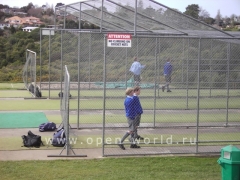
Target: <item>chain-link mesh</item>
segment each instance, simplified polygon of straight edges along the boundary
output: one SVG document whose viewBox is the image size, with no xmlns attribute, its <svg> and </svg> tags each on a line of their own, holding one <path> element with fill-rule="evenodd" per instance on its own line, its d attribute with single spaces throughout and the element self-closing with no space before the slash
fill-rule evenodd
<svg viewBox="0 0 240 180">
<path fill-rule="evenodd" d="M 42 78 L 47 77 L 42 85 L 46 84 L 45 90 L 49 90 L 49 98 L 56 98 L 61 90 L 62 64 L 67 65 L 71 76 L 70 91 L 71 97 L 70 112 L 70 123 L 72 127 L 83 128 L 103 128 L 104 134 L 104 155 L 150 154 L 173 153 L 192 153 L 219 152 L 220 147 L 228 143 L 239 144 L 237 137 L 239 133 L 235 127 L 239 127 L 239 103 L 240 72 L 239 68 L 240 50 L 238 41 L 218 38 L 185 38 L 133 36 L 131 40 L 131 48 L 107 47 L 106 34 L 69 30 L 55 30 L 55 35 L 43 37 L 41 41 L 42 47 Z M 141 72 L 141 93 L 139 97 L 144 111 L 142 115 L 140 127 L 138 131 L 141 136 L 146 138 L 138 143 L 142 148 L 129 151 L 123 151 L 117 146 L 117 142 L 128 129 L 124 110 L 125 88 L 134 86 L 133 74 L 129 71 L 134 57 L 138 58 L 140 63 L 147 66 Z M 173 70 L 170 86 L 171 92 L 161 89 L 165 84 L 163 69 L 167 59 L 171 59 Z M 128 139 L 124 142 L 128 148 Z"/>
<path fill-rule="evenodd" d="M 25 88 L 35 97 L 36 97 L 37 90 L 36 92 L 37 85 L 36 80 L 36 52 L 32 51 L 27 49 L 26 52 L 26 62 L 23 68 L 23 71 L 22 76 Z"/>
<path fill-rule="evenodd" d="M 65 144 L 66 142 L 64 149 L 65 147 L 67 155 L 69 155 L 70 145 L 69 138 L 70 140 L 69 133 L 69 127 L 70 129 L 69 120 L 69 95 L 70 77 L 67 66 L 65 64 L 64 71 L 64 82 L 61 96 L 60 113 L 61 111 L 62 122 L 65 133 Z"/>
<path fill-rule="evenodd" d="M 238 109 L 239 73 L 237 60 L 239 57 L 238 53 L 240 49 L 236 49 L 238 44 L 231 43 L 218 39 L 154 38 L 135 38 L 133 42 L 135 48 L 128 48 L 127 53 L 122 49 L 110 48 L 113 55 L 107 52 L 106 59 L 106 71 L 107 83 L 113 74 L 118 72 L 119 68 L 113 68 L 109 66 L 114 58 L 117 60 L 121 67 L 126 67 L 126 73 L 133 62 L 131 57 L 136 56 L 140 59 L 140 63 L 146 65 L 141 75 L 141 93 L 140 98 L 144 111 L 140 125 L 139 132 L 146 139 L 137 141 L 142 148 L 128 151 L 123 151 L 118 148 L 117 143 L 122 137 L 128 129 L 123 110 L 116 113 L 116 107 L 123 107 L 124 95 L 124 90 L 115 89 L 115 94 L 122 94 L 121 100 L 106 98 L 106 107 L 107 113 L 105 117 L 106 127 L 110 126 L 111 122 L 115 121 L 114 127 L 125 127 L 125 131 L 121 130 L 116 130 L 114 135 L 111 131 L 105 131 L 105 136 L 113 141 L 105 141 L 105 155 L 148 154 L 177 153 L 195 153 L 218 152 L 221 146 L 231 143 L 239 145 L 239 141 L 235 137 L 238 135 L 237 128 L 240 124 L 237 118 L 239 114 Z M 170 59 L 173 66 L 172 80 L 170 86 L 171 92 L 162 89 L 165 84 L 165 80 L 163 74 L 163 69 L 167 59 Z M 126 138 L 125 146 L 129 147 L 130 142 Z M 119 74 L 115 80 L 119 82 Z M 106 89 L 107 94 L 112 90 Z M 128 79 L 132 76 L 127 73 Z M 229 127 L 228 129 L 219 127 Z"/>
</svg>

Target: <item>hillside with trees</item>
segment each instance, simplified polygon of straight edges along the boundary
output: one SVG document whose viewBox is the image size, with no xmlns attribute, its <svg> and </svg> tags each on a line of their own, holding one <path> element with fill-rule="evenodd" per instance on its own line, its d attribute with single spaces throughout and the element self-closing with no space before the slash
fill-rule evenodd
<svg viewBox="0 0 240 180">
<path fill-rule="evenodd" d="M 0 82 L 4 82 L 8 81 L 13 82 L 22 82 L 22 70 L 23 66 L 26 61 L 26 48 L 36 52 L 39 56 L 40 46 L 40 29 L 38 28 L 30 32 L 24 32 L 21 27 L 17 28 L 12 26 L 9 28 L 0 29 Z M 184 13 L 185 14 L 209 24 L 216 22 L 223 27 L 225 26 L 224 30 L 231 30 L 238 31 L 240 30 L 235 28 L 235 24 L 236 25 L 240 23 L 234 20 L 235 16 L 222 18 L 220 11 L 218 13 L 215 19 L 210 17 L 209 18 L 209 13 L 202 9 L 196 4 L 192 4 L 187 7 Z M 45 22 L 45 25 L 52 23 L 53 17 L 52 19 L 53 14 L 52 7 L 47 7 L 46 11 L 42 11 L 42 8 L 33 8 L 33 5 L 29 3 L 27 6 L 20 8 L 29 15 L 39 17 Z M 78 29 L 79 25 L 77 20 L 67 19 L 65 24 L 67 29 Z M 81 21 L 81 29 L 97 29 L 98 27 L 92 24 Z M 53 47 L 53 51 L 52 54 L 59 54 L 58 50 L 59 46 Z M 3 20 L 3 18 L 8 17 L 8 14 L 0 13 L 0 19 Z M 43 64 L 47 64 L 48 57 L 42 57 L 44 61 Z M 63 19 L 58 19 L 57 21 L 58 25 L 63 23 Z M 67 56 L 75 56 L 74 52 L 70 52 Z M 8 7 L 7 5 L 0 5 L 0 9 Z M 47 46 L 47 40 L 43 40 L 42 44 Z M 76 46 L 75 38 L 72 43 L 72 47 Z M 60 61 L 57 57 L 55 61 L 58 65 Z M 118 67 L 118 71 L 122 69 L 117 66 L 117 61 L 115 66 Z M 55 39 L 60 37 L 55 36 Z M 42 70 L 47 71 L 45 66 L 45 69 Z M 228 27 L 226 24 L 227 21 Z"/>
</svg>

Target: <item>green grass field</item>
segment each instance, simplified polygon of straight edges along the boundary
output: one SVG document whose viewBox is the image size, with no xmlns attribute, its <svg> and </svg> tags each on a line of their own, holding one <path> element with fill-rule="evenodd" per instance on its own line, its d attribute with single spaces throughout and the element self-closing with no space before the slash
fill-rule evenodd
<svg viewBox="0 0 240 180">
<path fill-rule="evenodd" d="M 214 157 L 133 157 L 135 158 L 130 157 L 126 158 L 108 158 L 104 159 L 78 160 L 64 160 L 42 161 L 0 161 L 1 179 L 8 180 L 43 180 L 57 180 L 61 179 L 68 180 L 93 180 L 97 179 L 106 180 L 125 180 L 129 178 L 143 180 L 157 180 L 155 179 L 164 180 L 217 180 L 221 179 L 221 167 L 217 162 L 218 158 Z"/>
<path fill-rule="evenodd" d="M 118 180 L 131 178 L 149 180 L 153 179 L 182 180 L 217 180 L 221 179 L 221 167 L 217 162 L 218 157 L 174 157 L 170 156 L 166 157 L 162 156 L 154 157 L 130 157 L 126 158 L 120 157 L 110 157 L 101 159 L 79 160 L 25 161 L 0 161 L 1 179 L 8 180 L 18 180 L 43 179 L 47 180 L 64 179 L 74 180 L 83 179 L 114 179 Z M 141 96 L 144 96 L 141 100 L 143 108 L 151 110 L 155 107 L 162 110 L 166 109 L 181 110 L 180 113 L 168 114 L 156 114 L 155 118 L 156 122 L 163 123 L 172 123 L 176 122 L 181 123 L 192 122 L 196 122 L 196 113 L 185 113 L 184 109 L 196 109 L 196 91 L 189 91 L 189 98 L 186 102 L 186 91 L 179 90 L 171 94 L 161 93 L 155 105 L 153 99 L 146 98 L 152 95 L 153 91 L 143 90 Z M 27 99 L 32 96 L 25 90 L 17 90 L 23 88 L 23 84 L 19 83 L 14 84 L 4 83 L 0 83 L 0 98 L 8 98 L 0 101 L 1 111 L 56 110 L 60 110 L 60 101 L 58 98 L 52 99 Z M 210 93 L 215 98 L 208 98 L 209 94 L 209 90 L 202 90 L 201 95 L 206 97 L 200 99 L 200 108 L 204 110 L 209 109 L 222 109 L 226 108 L 226 98 L 221 97 L 226 95 L 226 91 L 217 90 Z M 102 91 L 97 90 L 91 91 L 84 90 L 80 92 L 83 99 L 80 103 L 81 110 L 102 110 L 103 106 L 102 99 Z M 108 90 L 107 95 L 115 98 L 106 100 L 106 106 L 108 110 L 119 109 L 123 109 L 124 89 L 120 90 Z M 5 151 L 12 150 L 27 149 L 22 146 L 21 137 L 0 137 L 0 149 Z M 199 134 L 199 140 L 203 141 L 223 139 L 224 140 L 235 140 L 239 138 L 240 133 L 215 133 L 214 131 L 209 133 Z M 225 122 L 226 114 L 217 112 L 205 113 L 200 113 L 200 122 Z M 92 124 L 97 123 L 102 123 L 102 113 L 96 114 L 91 113 L 87 114 L 80 114 L 80 119 Z M 234 97 L 229 97 L 229 108 L 235 109 L 239 109 L 239 91 L 230 91 L 230 95 Z M 110 123 L 114 122 L 123 123 L 127 122 L 123 114 L 106 114 L 106 122 Z M 46 114 L 48 120 L 61 124 L 61 118 L 60 114 Z M 196 134 L 183 133 L 175 135 L 172 141 L 179 141 L 184 137 L 195 137 Z M 142 117 L 143 122 L 150 123 L 153 119 L 153 114 L 144 113 Z M 229 121 L 239 121 L 239 113 L 234 111 L 229 114 Z M 78 143 L 72 148 L 96 148 L 96 143 L 81 145 Z M 78 101 L 75 99 L 70 99 L 70 109 L 76 109 Z M 76 123 L 77 114 L 70 115 L 70 123 Z M 87 136 L 78 136 L 78 141 L 86 142 Z M 154 138 L 158 134 L 143 134 L 149 138 Z M 46 146 L 40 149 L 55 149 L 55 147 L 50 146 Z M 108 135 L 113 138 L 122 136 L 122 134 Z M 58 91 L 50 91 L 56 98 Z M 44 90 L 43 95 L 47 98 L 48 92 Z M 78 93 L 74 91 L 70 93 L 75 97 Z M 42 134 L 42 139 L 51 138 Z M 164 136 L 170 135 L 164 132 Z M 98 135 L 91 135 L 94 137 Z"/>
</svg>

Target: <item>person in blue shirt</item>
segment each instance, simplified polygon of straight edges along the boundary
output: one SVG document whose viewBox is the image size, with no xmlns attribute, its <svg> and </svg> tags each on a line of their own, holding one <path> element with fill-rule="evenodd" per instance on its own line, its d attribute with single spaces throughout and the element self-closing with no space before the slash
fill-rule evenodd
<svg viewBox="0 0 240 180">
<path fill-rule="evenodd" d="M 134 91 L 134 89 L 132 88 L 127 88 L 126 91 L 126 95 L 127 95 L 124 102 L 125 112 L 125 114 L 127 118 L 129 129 L 124 135 L 121 139 L 118 145 L 122 150 L 125 150 L 125 148 L 123 144 L 124 141 L 129 135 L 134 136 L 134 131 L 135 133 L 138 124 L 137 123 L 136 116 L 137 118 L 137 110 L 135 104 L 135 98 L 133 97 Z M 130 149 L 131 148 L 140 148 L 140 146 L 137 146 L 135 143 L 135 141 L 131 141 Z"/>
<path fill-rule="evenodd" d="M 167 88 L 167 92 L 171 92 L 169 85 L 170 85 L 171 81 L 171 79 L 173 67 L 171 64 L 171 62 L 170 58 L 168 58 L 166 63 L 164 65 L 164 71 L 165 83 L 166 81 L 165 85 L 162 86 L 162 90 L 164 93 L 165 89 L 166 88 Z"/>
<path fill-rule="evenodd" d="M 134 61 L 131 66 L 129 70 L 130 71 L 133 73 L 134 80 L 135 84 L 135 86 L 139 86 L 139 85 L 141 81 L 141 73 L 142 69 L 146 66 L 145 65 L 141 65 L 141 64 L 136 56 L 135 58 L 134 56 Z"/>
<path fill-rule="evenodd" d="M 134 105 L 135 103 L 135 106 L 137 113 L 136 119 L 137 123 L 137 127 L 134 132 L 134 136 L 133 134 L 132 139 L 136 138 L 137 139 L 144 140 L 144 138 L 139 135 L 138 134 L 138 127 L 140 126 L 141 116 L 143 112 L 143 111 L 140 101 L 139 97 L 141 88 L 139 86 L 135 86 L 137 87 L 134 87 L 134 94 L 133 96 L 135 101 Z"/>
</svg>

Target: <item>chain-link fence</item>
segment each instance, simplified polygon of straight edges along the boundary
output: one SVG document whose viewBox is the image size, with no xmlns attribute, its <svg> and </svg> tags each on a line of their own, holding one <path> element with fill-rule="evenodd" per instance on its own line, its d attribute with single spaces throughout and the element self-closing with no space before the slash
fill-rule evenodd
<svg viewBox="0 0 240 180">
<path fill-rule="evenodd" d="M 159 37 L 133 36 L 131 40 L 131 47 L 107 47 L 107 34 L 99 33 L 69 30 L 55 30 L 55 36 L 43 36 L 41 40 L 41 80 L 41 88 L 49 92 L 48 97 L 53 98 L 59 98 L 58 94 L 62 88 L 63 64 L 68 66 L 69 73 L 71 77 L 70 90 L 71 97 L 70 112 L 70 123 L 72 128 L 103 128 L 103 155 L 120 155 L 178 153 L 196 153 L 219 152 L 219 147 L 230 143 L 239 145 L 239 109 L 240 66 L 239 62 L 240 56 L 240 50 L 239 41 L 232 38 Z M 141 74 L 141 89 L 140 100 L 144 111 L 138 133 L 146 139 L 139 141 L 141 149 L 132 149 L 128 151 L 122 151 L 116 144 L 128 128 L 124 110 L 125 88 L 134 86 L 133 74 L 129 71 L 134 57 L 137 57 L 142 65 L 146 65 Z M 170 87 L 171 92 L 161 89 L 165 84 L 164 71 L 164 65 L 169 58 L 173 67 Z"/>
<path fill-rule="evenodd" d="M 65 132 L 66 139 L 65 144 L 66 142 L 65 146 L 67 153 L 67 155 L 69 155 L 69 151 L 71 147 L 69 141 L 69 108 L 69 100 L 70 80 L 70 76 L 66 65 L 64 68 L 64 83 L 63 87 L 64 87 L 60 94 L 61 102 L 60 106 L 62 107 L 60 109 L 61 111 L 62 122 Z"/>
<path fill-rule="evenodd" d="M 71 132 L 71 128 L 69 122 L 69 103 L 70 95 L 69 97 L 70 83 L 70 74 L 69 74 L 67 66 L 65 65 L 63 69 L 64 73 L 64 81 L 62 90 L 59 95 L 61 99 L 60 102 L 60 110 L 61 114 L 62 122 L 59 127 L 57 133 L 61 132 L 61 129 L 64 129 L 64 135 L 60 137 L 57 138 L 57 143 L 60 144 L 64 144 L 63 148 L 59 155 L 48 155 L 48 157 L 57 157 L 61 156 L 66 157 L 86 157 L 86 155 L 76 155 L 72 147 L 72 143 L 73 145 L 76 141 L 77 137 Z M 65 150 L 66 150 L 66 154 L 64 155 L 61 153 Z M 55 134 L 54 134 L 55 136 L 57 135 Z"/>
<path fill-rule="evenodd" d="M 33 97 L 39 97 L 40 90 L 39 89 L 36 82 L 36 52 L 32 51 L 27 49 L 26 52 L 26 62 L 23 68 L 22 76 L 25 88 L 31 93 Z"/>
</svg>

